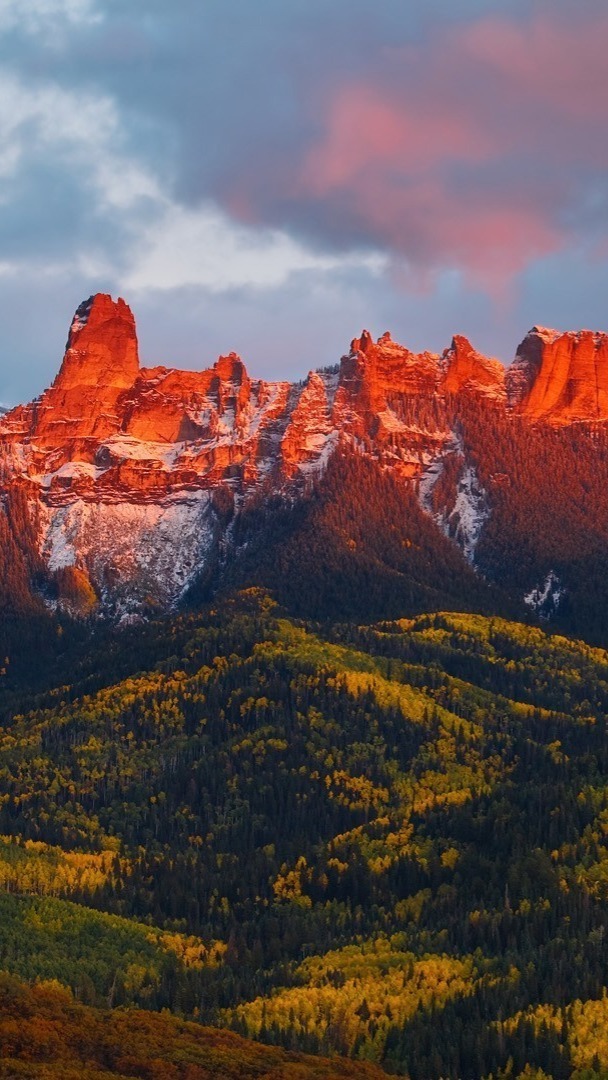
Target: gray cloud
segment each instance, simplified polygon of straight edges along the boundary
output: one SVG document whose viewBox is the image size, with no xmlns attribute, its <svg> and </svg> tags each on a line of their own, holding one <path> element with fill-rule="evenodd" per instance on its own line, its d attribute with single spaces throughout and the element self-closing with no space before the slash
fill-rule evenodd
<svg viewBox="0 0 608 1080">
<path fill-rule="evenodd" d="M 389 0 L 372 8 L 367 0 L 280 0 L 167 3 L 163 0 L 32 0 L 25 19 L 16 0 L 7 0 L 0 14 L 0 313 L 6 362 L 0 368 L 0 400 L 16 400 L 39 391 L 56 371 L 72 309 L 90 290 L 126 291 L 137 314 L 145 360 L 200 366 L 231 347 L 242 351 L 253 373 L 301 375 L 308 367 L 334 360 L 365 323 L 376 333 L 389 328 L 413 347 L 442 349 L 455 329 L 467 333 L 483 348 L 507 359 L 530 322 L 603 323 L 607 211 L 605 131 L 608 91 L 604 70 L 608 23 L 600 0 L 502 3 Z"/>
</svg>

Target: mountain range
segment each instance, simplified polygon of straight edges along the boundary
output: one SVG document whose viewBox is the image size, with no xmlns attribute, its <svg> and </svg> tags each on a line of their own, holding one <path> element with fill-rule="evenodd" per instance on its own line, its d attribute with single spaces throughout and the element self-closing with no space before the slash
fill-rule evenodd
<svg viewBox="0 0 608 1080">
<path fill-rule="evenodd" d="M 81 613 L 95 611 L 123 620 L 154 611 L 171 609 L 192 595 L 207 595 L 223 583 L 270 584 L 279 595 L 293 592 L 292 563 L 297 558 L 303 582 L 293 603 L 314 617 L 356 613 L 358 596 L 369 580 L 366 615 L 393 617 L 408 609 L 463 605 L 466 594 L 479 610 L 494 608 L 552 618 L 571 631 L 603 639 L 608 526 L 608 335 L 589 331 L 563 333 L 536 326 L 524 337 L 509 368 L 477 352 L 465 337 L 455 336 L 443 354 L 411 352 L 384 333 L 376 342 L 365 330 L 335 366 L 312 370 L 301 383 L 253 379 L 233 352 L 202 372 L 140 366 L 135 320 L 126 302 L 98 293 L 79 306 L 71 325 L 64 358 L 54 384 L 39 397 L 0 418 L 0 482 L 4 491 L 5 529 L 17 554 L 0 579 L 15 604 L 29 591 L 31 600 Z"/>
</svg>

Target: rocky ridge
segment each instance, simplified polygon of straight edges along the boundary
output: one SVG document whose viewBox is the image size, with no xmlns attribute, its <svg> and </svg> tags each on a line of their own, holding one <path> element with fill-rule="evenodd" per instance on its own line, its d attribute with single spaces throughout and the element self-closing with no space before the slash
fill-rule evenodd
<svg viewBox="0 0 608 1080">
<path fill-rule="evenodd" d="M 71 326 L 64 359 L 54 384 L 35 401 L 12 410 L 0 419 L 0 476 L 4 489 L 18 484 L 35 506 L 40 525 L 40 550 L 51 572 L 71 565 L 86 572 L 107 610 L 135 611 L 148 597 L 165 606 L 176 601 L 216 551 L 230 518 L 254 492 L 283 493 L 305 490 L 339 444 L 372 457 L 403 479 L 419 485 L 422 504 L 460 544 L 470 562 L 489 509 L 471 462 L 462 462 L 459 487 L 451 509 L 433 507 L 432 492 L 447 458 L 461 451 L 453 404 L 466 401 L 529 422 L 559 425 L 608 419 L 608 336 L 587 331 L 562 334 L 535 326 L 524 340 L 510 369 L 476 352 L 466 338 L 457 335 L 443 354 L 414 354 L 384 334 L 375 342 L 366 330 L 334 369 L 311 371 L 301 384 L 251 379 L 241 359 L 232 352 L 202 372 L 140 367 L 135 321 L 127 303 L 99 293 L 78 307 Z M 223 512 L 218 514 L 218 492 L 221 488 Z"/>
</svg>

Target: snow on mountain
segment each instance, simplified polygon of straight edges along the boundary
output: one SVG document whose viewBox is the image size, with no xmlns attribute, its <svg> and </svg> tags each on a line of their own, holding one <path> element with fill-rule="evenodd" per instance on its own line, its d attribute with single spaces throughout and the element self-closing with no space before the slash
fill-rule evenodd
<svg viewBox="0 0 608 1080">
<path fill-rule="evenodd" d="M 564 596 L 565 591 L 556 573 L 551 569 L 543 581 L 524 595 L 524 603 L 533 610 L 542 618 L 550 618 L 557 611 Z"/>
<path fill-rule="evenodd" d="M 228 557 L 231 516 L 257 494 L 299 497 L 323 471 L 338 445 L 371 457 L 406 483 L 418 484 L 420 502 L 444 533 L 456 542 L 471 563 L 492 503 L 456 431 L 460 404 L 560 425 L 587 416 L 608 418 L 608 337 L 585 332 L 571 336 L 535 327 L 520 346 L 515 364 L 506 372 L 500 363 L 476 352 L 466 338 L 456 336 L 443 354 L 412 353 L 384 333 L 376 342 L 365 330 L 336 368 L 312 371 L 301 384 L 251 379 L 238 355 L 221 356 L 211 368 L 200 372 L 140 367 L 135 321 L 126 303 L 99 293 L 79 306 L 72 322 L 63 363 L 54 384 L 35 401 L 7 412 L 0 421 L 0 463 L 3 488 L 16 485 L 25 490 L 40 522 L 40 550 L 51 572 L 72 565 L 87 573 L 105 610 L 125 615 L 150 602 L 164 606 L 175 603 L 214 556 Z M 544 584 L 525 599 L 533 607 L 545 605 Z M 228 519 L 218 505 L 233 506 Z"/>
<path fill-rule="evenodd" d="M 458 455 L 463 461 L 448 505 L 437 501 L 437 485 L 444 475 L 446 457 L 437 458 L 423 471 L 418 484 L 418 496 L 422 508 L 431 515 L 438 526 L 444 534 L 458 543 L 468 561 L 473 565 L 475 560 L 475 552 L 483 527 L 490 515 L 490 508 L 487 494 L 479 480 L 475 467 L 469 463 L 465 463 L 462 444 L 458 438 L 454 438 L 449 450 L 450 455 Z"/>
</svg>

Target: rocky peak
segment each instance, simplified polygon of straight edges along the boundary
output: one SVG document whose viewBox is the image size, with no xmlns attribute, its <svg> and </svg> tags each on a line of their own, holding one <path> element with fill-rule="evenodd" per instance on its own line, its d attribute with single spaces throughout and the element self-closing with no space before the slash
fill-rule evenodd
<svg viewBox="0 0 608 1080">
<path fill-rule="evenodd" d="M 81 304 L 74 316 L 61 369 L 52 387 L 36 400 L 0 417 L 0 451 L 4 486 L 24 485 L 40 519 L 40 551 L 52 571 L 67 566 L 84 567 L 105 605 L 131 604 L 134 596 L 162 595 L 163 602 L 174 602 L 201 568 L 218 557 L 219 529 L 214 494 L 220 487 L 238 507 L 251 497 L 293 496 L 321 472 L 337 446 L 349 446 L 417 486 L 428 512 L 454 482 L 463 546 L 485 520 L 486 505 L 472 465 L 458 474 L 460 455 L 453 395 L 472 395 L 506 422 L 513 413 L 536 422 L 561 423 L 608 418 L 608 336 L 587 331 L 567 334 L 536 327 L 527 335 L 510 370 L 477 352 L 465 337 L 456 335 L 443 355 L 411 352 L 384 333 L 375 341 L 367 330 L 355 338 L 339 369 L 312 371 L 303 383 L 252 381 L 239 357 L 231 352 L 203 371 L 182 371 L 173 367 L 140 368 L 134 317 L 125 302 L 100 293 Z"/>
<path fill-rule="evenodd" d="M 115 301 L 107 294 L 95 294 L 78 307 L 71 324 L 66 350 L 60 370 L 51 388 L 42 395 L 41 399 L 22 411 L 22 419 L 26 426 L 25 435 L 35 439 L 40 449 L 57 451 L 65 462 L 75 455 L 86 461 L 91 460 L 95 452 L 94 442 L 114 434 L 120 427 L 119 399 L 135 384 L 140 372 L 135 321 L 132 313 L 123 299 Z"/>
<path fill-rule="evenodd" d="M 248 407 L 251 397 L 251 383 L 245 367 L 241 359 L 233 352 L 226 356 L 220 356 L 213 367 L 213 376 L 211 389 L 221 415 L 232 411 L 237 429 L 241 428 L 240 422 L 244 411 Z"/>
<path fill-rule="evenodd" d="M 442 359 L 444 374 L 442 389 L 447 393 L 471 392 L 485 397 L 505 400 L 505 369 L 499 361 L 485 356 L 476 351 L 465 336 L 455 334 L 449 349 L 444 352 Z"/>
<path fill-rule="evenodd" d="M 214 366 L 214 371 L 218 378 L 223 382 L 231 382 L 236 386 L 240 386 L 244 383 L 249 381 L 247 372 L 244 364 L 240 357 L 233 351 L 226 356 L 220 356 Z"/>
<path fill-rule="evenodd" d="M 364 384 L 372 401 L 381 400 L 386 393 L 399 392 L 416 394 L 428 392 L 433 393 L 437 386 L 440 373 L 439 356 L 427 352 L 416 354 L 394 341 L 388 331 L 382 334 L 375 343 L 369 331 L 364 330 L 359 338 L 353 339 L 349 355 L 342 358 L 340 385 L 353 381 Z"/>
<path fill-rule="evenodd" d="M 124 389 L 131 387 L 139 374 L 138 346 L 134 316 L 122 297 L 115 301 L 108 294 L 96 294 L 81 304 L 77 309 L 71 324 L 66 350 L 60 371 L 53 388 L 65 390 L 76 387 L 108 387 Z"/>
<path fill-rule="evenodd" d="M 509 402 L 514 409 L 531 419 L 560 424 L 583 420 L 608 420 L 608 335 L 588 330 L 563 333 L 535 325 L 518 347 L 516 358 L 509 372 L 508 381 Z"/>
<path fill-rule="evenodd" d="M 351 343 L 350 351 L 351 355 L 355 355 L 358 353 L 362 353 L 367 354 L 373 351 L 374 344 L 373 339 L 369 331 L 364 329 L 360 338 L 354 338 Z"/>
<path fill-rule="evenodd" d="M 310 371 L 290 418 L 281 443 L 282 461 L 286 475 L 291 476 L 295 475 L 299 469 L 305 468 L 322 453 L 332 429 L 333 421 L 331 416 L 328 388 L 320 372 Z"/>
</svg>

